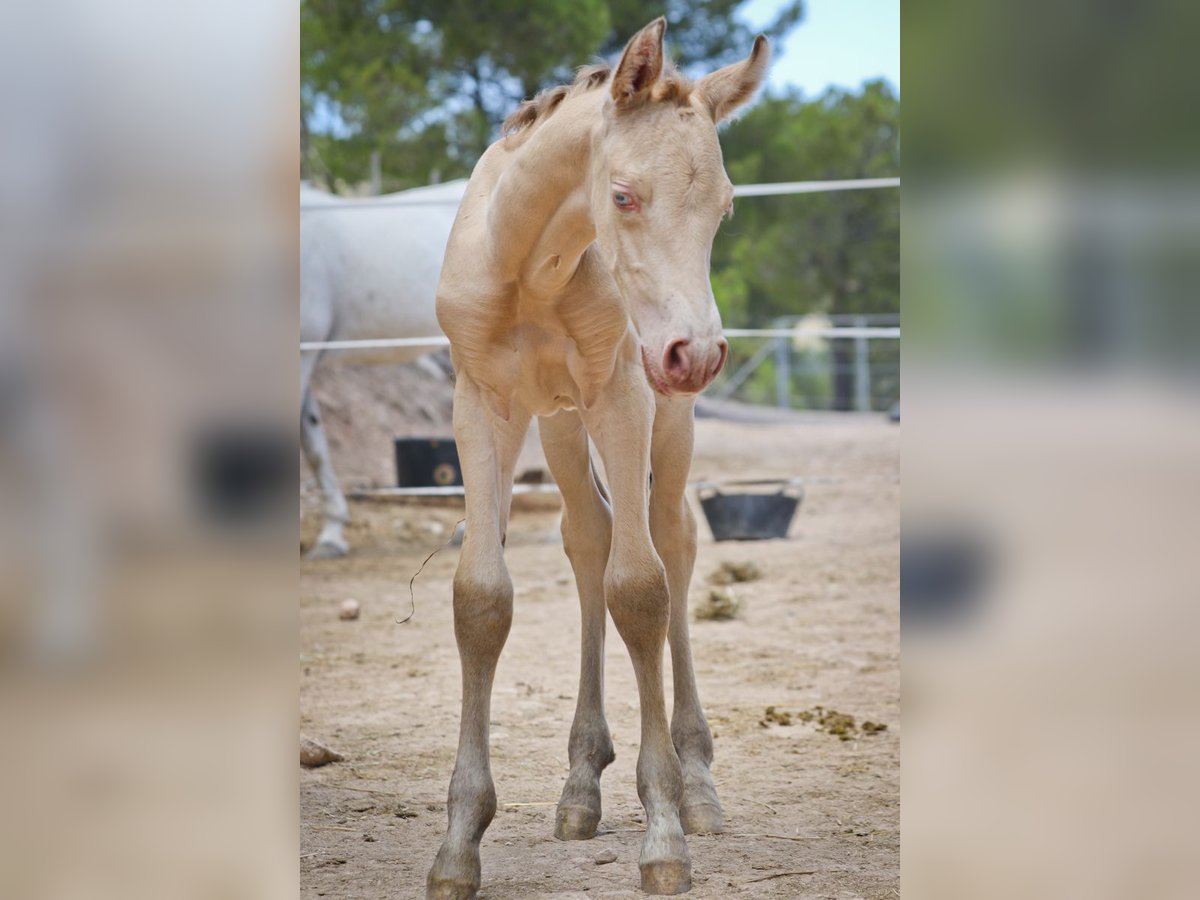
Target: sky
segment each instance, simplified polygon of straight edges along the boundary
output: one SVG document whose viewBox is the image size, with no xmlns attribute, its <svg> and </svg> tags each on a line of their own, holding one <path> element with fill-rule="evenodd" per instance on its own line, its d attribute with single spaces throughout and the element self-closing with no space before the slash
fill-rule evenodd
<svg viewBox="0 0 1200 900">
<path fill-rule="evenodd" d="M 777 48 L 767 83 L 775 90 L 794 85 L 801 88 L 806 96 L 815 96 L 830 86 L 857 88 L 863 81 L 878 77 L 886 78 L 899 92 L 900 84 L 900 0 L 806 0 L 806 17 Z M 751 0 L 739 11 L 743 19 L 758 27 L 766 24 L 783 4 L 782 0 Z"/>
</svg>

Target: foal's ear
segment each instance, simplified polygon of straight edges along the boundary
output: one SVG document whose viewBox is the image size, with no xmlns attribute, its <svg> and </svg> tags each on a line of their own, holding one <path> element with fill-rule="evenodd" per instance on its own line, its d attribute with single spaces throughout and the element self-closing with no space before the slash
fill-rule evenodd
<svg viewBox="0 0 1200 900">
<path fill-rule="evenodd" d="M 769 61 L 770 51 L 766 37 L 761 34 L 756 37 L 749 58 L 722 68 L 700 79 L 695 85 L 694 93 L 709 111 L 714 121 L 719 123 L 728 117 L 751 98 L 764 79 Z"/>
<path fill-rule="evenodd" d="M 639 31 L 627 44 L 612 80 L 611 94 L 618 107 L 628 104 L 640 98 L 660 77 L 663 67 L 663 39 L 666 28 L 666 18 L 659 17 Z"/>
</svg>

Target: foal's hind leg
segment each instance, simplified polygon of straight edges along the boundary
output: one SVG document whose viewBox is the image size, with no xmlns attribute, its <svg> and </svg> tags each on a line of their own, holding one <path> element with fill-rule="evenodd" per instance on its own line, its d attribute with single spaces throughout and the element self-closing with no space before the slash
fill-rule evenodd
<svg viewBox="0 0 1200 900">
<path fill-rule="evenodd" d="M 683 770 L 684 797 L 680 812 L 681 822 L 686 833 L 722 832 L 723 826 L 722 812 L 710 770 L 713 754 L 712 735 L 698 697 L 690 647 L 687 598 L 696 555 L 696 522 L 685 495 L 693 445 L 693 400 L 658 398 L 651 455 L 654 478 L 650 504 L 650 525 L 655 546 L 666 568 L 671 600 L 671 612 L 668 636 L 671 650 L 674 696 L 671 736 Z"/>
<path fill-rule="evenodd" d="M 562 531 L 564 547 L 574 570 L 581 606 L 582 630 L 579 693 L 569 741 L 570 770 L 557 808 L 555 834 L 561 840 L 589 839 L 595 835 L 601 816 L 600 776 L 615 756 L 603 706 L 603 679 L 606 614 L 604 594 L 604 573 L 609 554 L 612 515 L 597 486 L 591 465 L 587 435 L 576 412 L 562 412 L 541 420 L 540 433 L 547 462 L 563 497 Z"/>
<path fill-rule="evenodd" d="M 439 900 L 466 900 L 475 896 L 481 881 L 479 843 L 497 808 L 496 794 L 490 770 L 489 743 L 490 698 L 496 666 L 511 624 L 513 588 L 503 557 L 503 537 L 506 529 L 513 468 L 530 419 L 513 410 L 510 422 L 495 421 L 468 377 L 460 373 L 455 392 L 454 429 L 466 491 L 466 529 L 453 588 L 454 622 L 462 669 L 462 710 L 457 757 L 449 789 L 447 834 L 427 878 L 427 897 Z"/>
</svg>

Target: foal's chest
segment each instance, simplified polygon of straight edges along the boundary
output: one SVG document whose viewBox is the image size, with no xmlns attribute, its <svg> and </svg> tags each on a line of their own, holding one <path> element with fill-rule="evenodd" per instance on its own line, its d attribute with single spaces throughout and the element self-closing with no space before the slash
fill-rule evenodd
<svg viewBox="0 0 1200 900">
<path fill-rule="evenodd" d="M 528 323 L 514 326 L 511 337 L 517 361 L 515 382 L 512 386 L 512 395 L 534 415 L 545 416 L 566 408 L 576 408 L 581 405 L 581 387 L 572 375 L 568 362 L 574 343 L 569 336 Z"/>
</svg>

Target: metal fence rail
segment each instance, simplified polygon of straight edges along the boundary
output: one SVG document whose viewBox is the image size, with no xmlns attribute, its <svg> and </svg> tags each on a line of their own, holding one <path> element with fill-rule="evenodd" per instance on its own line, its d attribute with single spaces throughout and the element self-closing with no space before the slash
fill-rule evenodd
<svg viewBox="0 0 1200 900">
<path fill-rule="evenodd" d="M 791 182 L 738 185 L 734 187 L 734 197 L 772 196 L 870 189 L 897 188 L 901 185 L 899 177 L 886 178 Z M 306 212 L 313 212 L 352 209 L 361 210 L 376 210 L 407 206 L 459 205 L 462 196 L 404 197 L 404 191 L 397 194 L 317 203 L 300 203 L 300 210 Z"/>
</svg>

